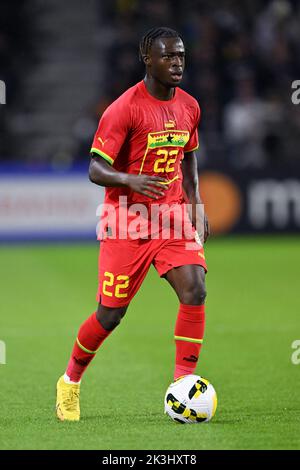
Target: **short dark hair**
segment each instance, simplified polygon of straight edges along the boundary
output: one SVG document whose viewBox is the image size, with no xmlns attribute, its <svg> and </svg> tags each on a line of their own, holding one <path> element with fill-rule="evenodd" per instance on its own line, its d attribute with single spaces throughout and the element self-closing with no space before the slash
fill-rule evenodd
<svg viewBox="0 0 300 470">
<path fill-rule="evenodd" d="M 177 38 L 181 39 L 179 33 L 176 31 L 170 28 L 166 27 L 159 27 L 157 28 L 153 28 L 148 31 L 143 37 L 140 42 L 139 47 L 139 56 L 140 60 L 143 60 L 143 57 L 148 54 L 155 39 L 160 38 Z"/>
</svg>

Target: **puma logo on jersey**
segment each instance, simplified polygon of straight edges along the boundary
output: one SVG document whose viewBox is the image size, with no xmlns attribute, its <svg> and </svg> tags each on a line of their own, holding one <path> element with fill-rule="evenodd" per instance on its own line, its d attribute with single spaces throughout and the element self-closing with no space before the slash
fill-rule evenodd
<svg viewBox="0 0 300 470">
<path fill-rule="evenodd" d="M 166 129 L 170 129 L 173 128 L 174 130 L 176 123 L 174 120 L 170 120 L 164 123 Z"/>
<path fill-rule="evenodd" d="M 107 139 L 103 141 L 101 137 L 98 137 L 98 139 L 103 147 L 104 145 L 107 141 L 109 139 Z"/>
</svg>

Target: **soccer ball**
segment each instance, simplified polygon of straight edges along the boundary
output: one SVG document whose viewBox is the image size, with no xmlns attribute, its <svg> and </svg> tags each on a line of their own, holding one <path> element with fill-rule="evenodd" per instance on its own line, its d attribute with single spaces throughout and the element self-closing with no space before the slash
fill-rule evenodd
<svg viewBox="0 0 300 470">
<path fill-rule="evenodd" d="M 211 421 L 215 413 L 217 405 L 217 396 L 214 388 L 209 381 L 197 375 L 193 375 L 189 375 L 178 378 L 175 382 L 171 383 L 166 392 L 164 403 L 165 407 L 165 413 L 169 415 L 174 421 L 181 423 L 187 423 L 192 424 Z"/>
</svg>

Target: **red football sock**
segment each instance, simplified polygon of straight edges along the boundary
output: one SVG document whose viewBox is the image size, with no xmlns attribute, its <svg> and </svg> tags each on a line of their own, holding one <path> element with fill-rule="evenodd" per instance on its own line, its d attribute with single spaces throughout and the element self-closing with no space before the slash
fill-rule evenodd
<svg viewBox="0 0 300 470">
<path fill-rule="evenodd" d="M 174 380 L 183 375 L 193 374 L 196 368 L 199 355 L 203 340 L 205 324 L 205 305 L 188 305 L 180 304 L 178 315 L 175 328 L 176 358 L 174 376 Z"/>
<path fill-rule="evenodd" d="M 93 313 L 81 326 L 78 333 L 78 336 L 74 345 L 70 360 L 67 367 L 66 374 L 72 382 L 79 382 L 85 370 L 91 361 L 95 356 L 97 350 L 105 339 L 114 330 L 108 331 L 103 328 L 96 317 L 96 313 Z"/>
</svg>

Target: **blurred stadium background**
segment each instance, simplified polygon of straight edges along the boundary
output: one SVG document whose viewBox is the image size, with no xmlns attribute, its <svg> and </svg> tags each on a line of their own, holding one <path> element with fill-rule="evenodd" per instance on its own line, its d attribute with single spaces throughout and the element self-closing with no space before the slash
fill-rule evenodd
<svg viewBox="0 0 300 470">
<path fill-rule="evenodd" d="M 8 379 L 2 390 L 13 398 L 5 421 L 10 427 L 2 441 L 3 448 L 80 448 L 80 444 L 61 434 L 58 427 L 41 443 L 39 417 L 48 415 L 53 402 L 52 386 L 65 363 L 78 325 L 94 307 L 97 262 L 96 209 L 103 197 L 103 190 L 89 183 L 87 174 L 91 142 L 100 116 L 108 105 L 130 86 L 142 79 L 144 70 L 138 59 L 138 45 L 141 37 L 149 27 L 164 25 L 176 29 L 182 34 L 187 50 L 186 72 L 183 87 L 198 99 L 202 110 L 200 132 L 199 166 L 201 190 L 214 234 L 207 248 L 209 267 L 209 307 L 214 314 L 208 321 L 208 338 L 204 356 L 204 372 L 213 377 L 219 391 L 224 373 L 242 382 L 244 396 L 239 409 L 235 389 L 226 384 L 223 396 L 225 426 L 223 435 L 214 427 L 207 442 L 201 433 L 201 444 L 194 430 L 192 441 L 184 440 L 177 429 L 171 440 L 164 441 L 169 434 L 165 427 L 156 444 L 144 434 L 144 420 L 138 423 L 141 440 L 127 432 L 131 422 L 121 422 L 125 429 L 121 443 L 113 428 L 100 441 L 86 433 L 86 446 L 105 448 L 151 448 L 228 448 L 299 447 L 299 438 L 280 439 L 299 424 L 299 398 L 295 390 L 297 368 L 290 362 L 291 344 L 299 335 L 297 284 L 299 280 L 300 176 L 300 106 L 292 103 L 292 83 L 300 77 L 300 3 L 296 0 L 222 0 L 215 2 L 204 0 L 74 0 L 70 1 L 4 0 L 0 2 L 0 80 L 7 86 L 0 105 L 0 277 L 3 290 L 1 301 L 0 338 L 7 343 L 7 366 L 1 369 Z M 31 418 L 32 409 L 22 407 L 22 423 L 29 423 L 21 437 L 18 419 L 10 420 L 17 401 L 11 389 L 12 382 L 26 388 L 26 400 L 32 401 L 27 372 L 39 378 L 38 392 L 43 396 L 43 386 L 49 393 L 45 402 L 40 398 L 36 420 Z M 134 360 L 124 346 L 132 342 L 131 331 L 138 336 L 136 323 L 128 319 L 129 326 L 116 334 L 113 354 L 104 348 L 104 355 L 128 354 L 128 361 Z M 138 309 L 152 308 L 154 290 L 159 286 L 151 273 L 148 284 L 137 298 L 132 317 L 139 321 Z M 274 396 L 276 374 L 289 383 L 289 406 L 283 409 Z M 250 411 L 251 403 L 263 417 L 267 406 L 271 408 L 270 415 L 261 426 L 263 434 L 250 437 L 250 428 L 257 428 Z M 235 431 L 230 435 L 230 405 L 242 417 L 237 425 L 250 427 L 241 442 Z M 162 366 L 159 377 L 154 381 L 159 401 L 167 383 L 166 366 Z M 165 289 L 158 291 L 162 304 L 176 309 L 176 301 Z M 256 401 L 251 386 L 257 380 L 269 395 Z M 125 373 L 111 366 L 106 369 L 107 377 L 122 373 L 117 382 L 126 380 Z M 261 351 L 252 351 L 253 345 L 246 334 L 248 329 L 257 339 Z M 36 247 L 34 242 L 64 241 L 63 247 L 46 244 Z M 97 401 L 95 378 L 90 377 L 90 392 Z M 167 373 L 170 379 L 173 349 L 170 343 Z M 20 363 L 28 353 L 30 367 L 21 370 Z M 278 435 L 271 432 L 273 420 L 282 427 Z M 53 353 L 47 376 L 42 365 L 48 362 L 49 351 Z M 149 337 L 141 338 L 145 349 L 153 327 L 148 318 Z M 153 366 L 144 358 L 147 370 L 153 374 L 159 360 Z M 56 343 L 46 349 L 42 334 Z M 32 344 L 39 348 L 39 358 L 31 356 Z M 262 350 L 265 363 L 258 372 Z M 72 248 L 67 242 L 76 241 L 81 243 Z M 280 327 L 283 315 L 287 319 L 284 328 Z M 42 423 L 52 426 L 49 417 Z M 247 396 L 249 408 L 243 408 Z M 234 406 L 228 399 L 234 395 Z M 253 313 L 253 305 L 261 306 Z M 101 369 L 100 361 L 93 367 Z"/>
</svg>

